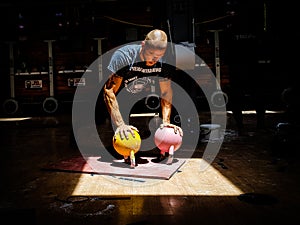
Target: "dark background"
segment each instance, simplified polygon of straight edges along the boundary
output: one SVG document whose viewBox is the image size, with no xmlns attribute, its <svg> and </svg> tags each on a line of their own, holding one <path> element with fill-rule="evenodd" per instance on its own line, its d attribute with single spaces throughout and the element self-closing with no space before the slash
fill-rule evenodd
<svg viewBox="0 0 300 225">
<path fill-rule="evenodd" d="M 74 90 L 67 86 L 65 78 L 61 78 L 57 71 L 68 69 L 84 69 L 97 58 L 97 43 L 93 38 L 105 38 L 102 42 L 102 52 L 106 52 L 124 43 L 143 39 L 146 33 L 153 28 L 161 28 L 167 32 L 171 41 L 175 43 L 186 41 L 196 43 L 195 51 L 207 64 L 214 71 L 214 42 L 212 30 L 221 30 L 220 37 L 221 83 L 225 93 L 232 83 L 229 73 L 229 67 L 232 63 L 240 65 L 242 71 L 247 71 L 238 77 L 239 85 L 243 86 L 247 93 L 258 87 L 268 94 L 270 102 L 272 106 L 281 104 L 280 94 L 286 88 L 293 85 L 296 80 L 299 45 L 298 41 L 299 33 L 296 7 L 289 1 L 282 2 L 251 0 L 211 0 L 207 1 L 181 0 L 124 1 L 118 0 L 62 0 L 28 1 L 14 0 L 0 2 L 0 25 L 1 29 L 0 44 L 0 75 L 1 103 L 10 98 L 9 73 L 10 75 L 9 43 L 13 43 L 14 49 L 14 73 L 20 72 L 43 71 L 48 69 L 48 57 L 47 46 L 44 40 L 55 40 L 53 47 L 55 97 L 60 101 L 71 101 Z M 15 82 L 16 99 L 21 103 L 39 103 L 49 96 L 49 80 L 45 76 L 41 78 L 36 77 L 16 77 Z M 24 90 L 24 79 L 43 79 L 43 90 Z"/>
</svg>

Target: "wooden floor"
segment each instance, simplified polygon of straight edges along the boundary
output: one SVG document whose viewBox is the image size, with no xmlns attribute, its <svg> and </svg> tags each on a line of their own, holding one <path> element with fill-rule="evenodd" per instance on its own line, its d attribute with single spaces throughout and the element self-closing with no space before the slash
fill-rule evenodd
<svg viewBox="0 0 300 225">
<path fill-rule="evenodd" d="M 300 165 L 297 152 L 283 146 L 282 151 L 286 153 L 284 157 L 272 155 L 275 127 L 277 123 L 282 122 L 282 114 L 266 114 L 266 129 L 260 130 L 255 129 L 255 115 L 249 114 L 245 116 L 245 135 L 239 137 L 234 129 L 234 122 L 228 113 L 228 127 L 224 130 L 225 134 L 221 149 L 210 165 L 202 158 L 207 142 L 201 142 L 195 151 L 169 180 L 107 175 L 88 174 L 41 170 L 45 165 L 78 154 L 78 150 L 71 143 L 71 136 L 70 115 L 63 115 L 48 117 L 35 117 L 25 121 L 1 121 L 1 193 L 0 206 L 1 218 L 11 222 L 5 224 L 103 224 L 125 225 L 168 224 L 206 224 L 223 225 L 272 224 L 277 225 L 300 224 Z M 200 165 L 207 165 L 205 170 L 200 170 Z"/>
</svg>

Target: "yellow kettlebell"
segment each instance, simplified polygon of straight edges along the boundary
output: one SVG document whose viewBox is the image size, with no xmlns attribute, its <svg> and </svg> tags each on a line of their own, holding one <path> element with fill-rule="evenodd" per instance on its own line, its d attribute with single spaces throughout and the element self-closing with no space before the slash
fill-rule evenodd
<svg viewBox="0 0 300 225">
<path fill-rule="evenodd" d="M 126 158 L 130 157 L 131 161 L 131 166 L 134 167 L 135 165 L 135 163 L 134 154 L 139 151 L 139 150 L 141 146 L 141 139 L 139 133 L 135 130 L 133 130 L 135 137 L 133 137 L 130 133 L 127 140 L 126 138 L 121 139 L 120 134 L 115 134 L 113 138 L 113 146 L 116 151 L 125 158 Z"/>
</svg>

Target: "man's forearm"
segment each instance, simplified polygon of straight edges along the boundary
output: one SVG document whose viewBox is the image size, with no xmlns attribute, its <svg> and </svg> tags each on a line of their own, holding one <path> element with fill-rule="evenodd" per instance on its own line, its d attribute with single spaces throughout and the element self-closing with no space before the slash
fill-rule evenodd
<svg viewBox="0 0 300 225">
<path fill-rule="evenodd" d="M 163 123 L 170 123 L 171 112 L 172 108 L 172 104 L 173 92 L 171 86 L 171 80 L 167 79 L 168 80 L 164 79 L 165 80 L 161 80 L 159 84 L 160 84 L 161 98 L 161 103 L 162 115 Z"/>
<path fill-rule="evenodd" d="M 162 96 L 163 98 L 161 100 L 162 115 L 163 123 L 170 123 L 171 112 L 172 108 L 172 93 L 167 93 L 166 95 Z"/>
<path fill-rule="evenodd" d="M 113 89 L 106 89 L 105 87 L 104 92 L 104 99 L 108 110 L 113 121 L 117 127 L 124 124 L 124 121 L 121 114 L 119 109 L 119 105 L 117 101 L 117 99 L 113 91 Z"/>
</svg>

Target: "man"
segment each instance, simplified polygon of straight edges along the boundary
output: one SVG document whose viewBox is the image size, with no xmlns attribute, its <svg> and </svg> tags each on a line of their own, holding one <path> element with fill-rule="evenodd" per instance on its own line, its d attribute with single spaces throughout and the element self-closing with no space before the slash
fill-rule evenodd
<svg viewBox="0 0 300 225">
<path fill-rule="evenodd" d="M 174 132 L 178 132 L 183 136 L 183 132 L 180 127 L 170 123 L 171 112 L 172 108 L 172 99 L 173 95 L 171 83 L 171 79 L 174 72 L 174 66 L 169 65 L 162 60 L 166 52 L 168 44 L 166 32 L 158 29 L 154 29 L 147 34 L 145 40 L 140 43 L 142 44 L 131 44 L 123 46 L 115 51 L 112 56 L 108 68 L 112 73 L 108 79 L 104 87 L 104 98 L 107 108 L 116 127 L 115 133 L 120 135 L 121 139 L 126 138 L 128 139 L 129 135 L 134 135 L 133 130 L 139 131 L 136 127 L 131 125 L 124 121 L 121 112 L 120 102 L 117 97 L 118 94 L 124 87 L 129 95 L 128 97 L 128 101 L 132 101 L 133 96 L 143 96 L 139 94 L 154 83 L 153 77 L 158 80 L 160 92 L 160 102 L 162 117 L 162 123 L 159 127 L 170 126 L 174 128 Z M 162 154 L 158 157 L 157 162 L 162 161 L 166 156 Z M 127 100 L 123 99 L 122 104 Z M 129 158 L 124 161 L 128 162 Z"/>
</svg>

